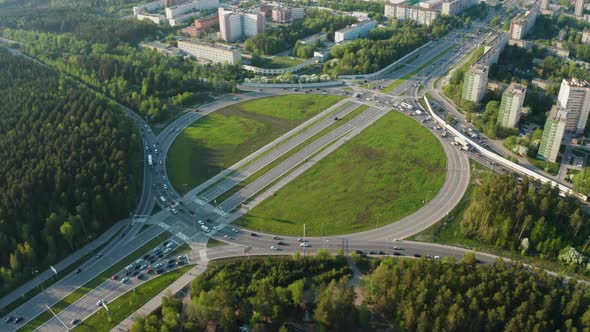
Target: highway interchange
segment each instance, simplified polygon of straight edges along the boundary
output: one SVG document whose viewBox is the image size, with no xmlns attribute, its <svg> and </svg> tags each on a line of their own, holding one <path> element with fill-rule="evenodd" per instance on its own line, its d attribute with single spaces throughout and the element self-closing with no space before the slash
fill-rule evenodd
<svg viewBox="0 0 590 332">
<path fill-rule="evenodd" d="M 459 53 L 451 52 L 442 57 L 432 66 L 427 66 L 388 94 L 361 88 L 349 81 L 354 93 L 341 89 L 330 89 L 327 93 L 343 95 L 350 104 L 340 103 L 322 113 L 331 115 L 318 122 L 307 121 L 205 183 L 181 196 L 178 191 L 185 188 L 173 188 L 166 173 L 166 156 L 176 137 L 188 126 L 201 117 L 231 104 L 255 98 L 287 93 L 305 93 L 278 89 L 256 89 L 236 97 L 226 97 L 179 116 L 156 136 L 152 129 L 133 111 L 123 108 L 142 130 L 145 153 L 154 155 L 154 166 L 144 165 L 144 180 L 140 202 L 131 219 L 102 251 L 100 257 L 93 257 L 80 267 L 81 272 L 69 274 L 7 315 L 23 317 L 21 325 L 4 325 L 3 330 L 12 331 L 41 313 L 134 251 L 166 230 L 174 243 L 190 243 L 193 250 L 189 256 L 193 263 L 222 257 L 269 254 L 288 254 L 302 250 L 296 237 L 282 237 L 278 239 L 272 235 L 257 233 L 253 237 L 250 231 L 225 226 L 260 202 L 254 196 L 280 183 L 280 179 L 290 170 L 309 167 L 309 157 L 320 158 L 317 152 L 328 147 L 336 148 L 391 110 L 393 104 L 398 104 L 404 100 L 418 109 L 419 85 L 425 85 L 430 92 L 435 78 L 441 76 L 477 44 L 473 42 L 464 45 Z M 310 247 L 306 251 L 313 252 L 323 248 L 331 250 L 343 249 L 347 252 L 358 250 L 413 256 L 432 255 L 462 257 L 466 249 L 414 242 L 399 241 L 423 230 L 445 217 L 460 200 L 469 184 L 470 176 L 468 157 L 479 159 L 474 155 L 461 151 L 447 138 L 441 137 L 441 131 L 433 128 L 426 115 L 411 115 L 430 129 L 442 144 L 447 156 L 447 177 L 442 189 L 421 209 L 397 222 L 368 231 L 343 236 L 307 238 Z M 57 331 L 72 327 L 73 319 L 84 319 L 102 308 L 95 303 L 102 298 L 109 302 L 143 282 L 135 279 L 126 284 L 109 279 L 57 315 L 61 320 L 51 319 L 40 327 L 40 331 Z M 363 103 L 370 107 L 344 124 L 312 142 L 236 192 L 217 206 L 215 200 L 249 177 L 305 142 L 357 108 Z M 385 78 L 383 84 L 388 84 L 422 66 L 452 45 L 461 45 L 460 30 L 435 42 L 409 64 Z M 172 214 L 158 198 L 163 195 L 167 201 L 178 200 L 178 214 Z M 210 237 L 229 243 L 225 246 L 207 249 L 206 244 Z M 205 221 L 209 227 L 219 226 L 220 230 L 207 234 L 201 231 L 198 221 Z M 477 253 L 477 258 L 483 262 L 495 261 L 495 256 Z M 154 204 L 160 204 L 163 210 L 150 217 Z M 270 246 L 277 246 L 281 250 L 271 251 Z M 161 242 L 168 241 L 168 237 L 161 237 Z M 397 245 L 403 250 L 394 250 Z"/>
</svg>

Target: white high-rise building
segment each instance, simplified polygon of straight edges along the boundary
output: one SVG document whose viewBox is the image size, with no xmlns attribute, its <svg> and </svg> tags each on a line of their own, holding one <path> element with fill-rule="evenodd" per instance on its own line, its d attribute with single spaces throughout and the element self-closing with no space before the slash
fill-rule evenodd
<svg viewBox="0 0 590 332">
<path fill-rule="evenodd" d="M 238 64 L 241 59 L 241 52 L 238 48 L 230 46 L 224 46 L 196 41 L 190 40 L 178 40 L 178 48 L 183 51 L 196 57 L 197 59 L 210 61 L 214 63 L 227 63 L 233 65 Z"/>
<path fill-rule="evenodd" d="M 253 13 L 249 13 L 229 11 L 219 7 L 218 11 L 221 37 L 225 41 L 231 42 L 248 37 L 250 37 L 265 31 L 266 21 L 266 17 L 263 12 Z"/>
<path fill-rule="evenodd" d="M 575 3 L 574 15 L 578 17 L 583 17 L 584 7 L 584 0 L 576 0 Z"/>
<path fill-rule="evenodd" d="M 471 101 L 477 104 L 483 98 L 487 86 L 488 76 L 488 67 L 480 64 L 475 64 L 465 73 L 463 85 L 462 96 L 463 100 Z"/>
<path fill-rule="evenodd" d="M 551 110 L 547 118 L 544 128 L 541 141 L 539 148 L 537 157 L 552 162 L 556 162 L 561 143 L 563 139 L 568 113 L 558 105 L 554 105 Z"/>
<path fill-rule="evenodd" d="M 526 93 L 526 87 L 520 84 L 511 83 L 507 90 L 503 94 L 500 106 L 497 120 L 498 124 L 504 127 L 512 128 L 516 127 L 520 118 Z"/>
<path fill-rule="evenodd" d="M 590 29 L 584 29 L 582 35 L 581 42 L 586 44 L 590 44 Z"/>
<path fill-rule="evenodd" d="M 568 114 L 566 128 L 567 131 L 574 131 L 578 133 L 582 133 L 586 126 L 590 109 L 590 82 L 585 81 L 573 78 L 569 79 L 563 79 L 558 96 L 558 103 Z"/>
</svg>

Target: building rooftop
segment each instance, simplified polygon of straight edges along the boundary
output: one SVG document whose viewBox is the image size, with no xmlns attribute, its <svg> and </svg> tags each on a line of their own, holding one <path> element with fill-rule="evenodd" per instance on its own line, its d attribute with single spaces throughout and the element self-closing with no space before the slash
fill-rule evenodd
<svg viewBox="0 0 590 332">
<path fill-rule="evenodd" d="M 198 45 L 208 47 L 224 50 L 232 51 L 233 50 L 238 50 L 236 47 L 228 45 L 207 43 L 205 42 L 189 39 L 179 39 L 178 42 L 184 42 L 189 43 L 194 45 Z"/>
<path fill-rule="evenodd" d="M 565 122 L 567 119 L 567 110 L 563 109 L 561 105 L 557 104 L 553 105 L 547 118 L 556 121 L 561 121 Z"/>
<path fill-rule="evenodd" d="M 360 27 L 371 23 L 375 23 L 376 25 L 376 21 L 374 20 L 368 20 L 370 21 L 365 21 L 356 23 L 339 30 L 337 31 L 340 32 L 347 32 L 355 29 Z"/>
<path fill-rule="evenodd" d="M 488 67 L 484 65 L 480 64 L 475 64 L 470 68 L 470 72 L 474 74 L 483 74 L 487 72 L 488 71 Z"/>
<path fill-rule="evenodd" d="M 582 80 L 575 78 L 564 78 L 564 80 L 568 85 L 578 87 L 590 87 L 590 82 L 586 81 L 587 80 Z"/>
<path fill-rule="evenodd" d="M 522 95 L 522 94 L 526 93 L 526 87 L 523 85 L 516 83 L 511 83 L 506 92 L 513 95 Z"/>
</svg>

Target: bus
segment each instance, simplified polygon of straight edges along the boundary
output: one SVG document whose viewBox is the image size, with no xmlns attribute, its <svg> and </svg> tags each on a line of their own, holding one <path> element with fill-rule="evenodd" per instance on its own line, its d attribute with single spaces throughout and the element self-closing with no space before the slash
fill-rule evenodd
<svg viewBox="0 0 590 332">
<path fill-rule="evenodd" d="M 152 155 L 150 154 L 148 154 L 148 164 L 149 166 L 153 166 L 153 164 Z"/>
</svg>

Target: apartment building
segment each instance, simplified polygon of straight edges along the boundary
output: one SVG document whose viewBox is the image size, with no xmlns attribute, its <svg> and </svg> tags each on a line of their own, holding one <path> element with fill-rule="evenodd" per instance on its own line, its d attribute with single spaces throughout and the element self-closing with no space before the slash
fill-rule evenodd
<svg viewBox="0 0 590 332">
<path fill-rule="evenodd" d="M 549 10 L 550 0 L 541 0 L 540 5 L 540 9 L 543 10 Z"/>
<path fill-rule="evenodd" d="M 465 73 L 462 94 L 462 99 L 464 100 L 471 101 L 478 104 L 483 97 L 487 86 L 488 76 L 488 67 L 484 65 L 479 64 L 475 64 Z"/>
<path fill-rule="evenodd" d="M 441 14 L 450 16 L 457 15 L 466 9 L 476 4 L 476 0 L 452 0 L 450 1 L 443 1 L 442 5 Z"/>
<path fill-rule="evenodd" d="M 563 79 L 558 96 L 558 104 L 568 113 L 567 122 L 565 130 L 580 133 L 584 132 L 590 110 L 590 83 L 586 81 L 573 78 L 566 78 L 568 79 Z"/>
<path fill-rule="evenodd" d="M 586 44 L 590 44 L 590 29 L 584 29 L 582 35 L 582 37 L 581 42 Z"/>
<path fill-rule="evenodd" d="M 374 20 L 368 20 L 370 21 L 359 22 L 361 23 L 354 24 L 343 29 L 339 30 L 335 32 L 334 41 L 337 43 L 347 40 L 352 40 L 357 38 L 366 36 L 369 34 L 370 30 L 374 28 L 378 23 Z"/>
<path fill-rule="evenodd" d="M 224 41 L 232 42 L 256 35 L 265 31 L 266 21 L 266 17 L 264 13 L 259 11 L 251 13 L 247 12 L 237 12 L 226 10 L 223 8 L 219 8 L 218 14 L 220 27 L 221 37 Z"/>
<path fill-rule="evenodd" d="M 503 127 L 516 128 L 522 112 L 522 108 L 526 93 L 526 87 L 520 84 L 511 83 L 507 90 L 503 93 L 497 120 L 498 124 Z"/>
<path fill-rule="evenodd" d="M 509 34 L 511 39 L 520 40 L 525 38 L 528 33 L 532 28 L 535 24 L 539 11 L 537 6 L 533 6 L 533 7 L 530 11 L 526 11 L 524 15 L 519 16 L 511 21 L 510 30 Z"/>
<path fill-rule="evenodd" d="M 427 26 L 431 25 L 433 21 L 437 18 L 439 13 L 435 10 L 430 8 L 426 8 L 414 6 L 410 6 L 402 4 L 395 4 L 389 3 L 385 5 L 384 16 L 395 19 L 400 21 L 409 20 L 413 20 L 418 24 Z"/>
<path fill-rule="evenodd" d="M 291 9 L 290 8 L 282 7 L 277 7 L 273 9 L 272 10 L 272 21 L 278 23 L 290 23 L 292 19 L 291 13 Z"/>
<path fill-rule="evenodd" d="M 227 63 L 233 65 L 238 64 L 241 59 L 241 51 L 236 47 L 219 45 L 190 40 L 178 40 L 178 48 L 184 52 L 194 56 L 199 60 L 206 60 L 215 63 Z"/>
<path fill-rule="evenodd" d="M 575 3 L 574 15 L 578 17 L 583 17 L 584 9 L 584 0 L 576 0 Z"/>
<path fill-rule="evenodd" d="M 546 120 L 542 136 L 541 143 L 540 143 L 537 157 L 551 162 L 556 162 L 562 140 L 564 135 L 568 113 L 558 105 L 554 105 L 551 110 Z"/>
</svg>

